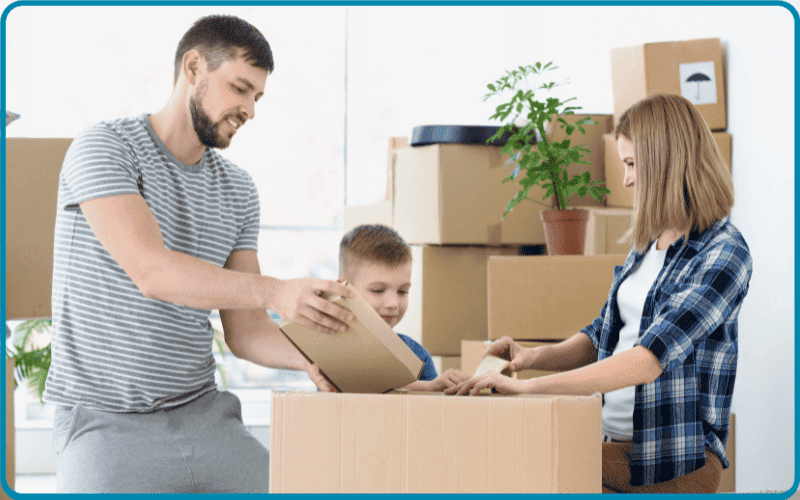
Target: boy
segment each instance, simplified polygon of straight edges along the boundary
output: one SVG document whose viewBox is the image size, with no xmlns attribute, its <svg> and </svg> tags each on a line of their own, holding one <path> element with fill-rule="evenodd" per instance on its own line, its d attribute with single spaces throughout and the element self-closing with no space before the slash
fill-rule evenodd
<svg viewBox="0 0 800 500">
<path fill-rule="evenodd" d="M 392 329 L 402 320 L 407 308 L 411 274 L 411 249 L 395 230 L 383 225 L 362 225 L 353 229 L 344 236 L 340 242 L 339 261 L 339 281 L 347 280 L 364 298 Z M 407 336 L 397 334 L 424 363 L 419 380 L 404 387 L 409 390 L 439 392 L 456 385 L 469 378 L 458 370 L 450 369 L 438 376 L 431 357 L 423 346 Z"/>
</svg>

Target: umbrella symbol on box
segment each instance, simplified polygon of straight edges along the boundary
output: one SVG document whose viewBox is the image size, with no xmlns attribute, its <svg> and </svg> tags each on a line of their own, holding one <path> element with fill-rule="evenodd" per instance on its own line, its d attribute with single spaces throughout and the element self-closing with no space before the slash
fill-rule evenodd
<svg viewBox="0 0 800 500">
<path fill-rule="evenodd" d="M 702 73 L 694 73 L 686 79 L 686 82 L 697 82 L 697 92 L 696 99 L 700 101 L 700 82 L 708 81 L 712 81 L 712 79 L 706 75 Z"/>
</svg>

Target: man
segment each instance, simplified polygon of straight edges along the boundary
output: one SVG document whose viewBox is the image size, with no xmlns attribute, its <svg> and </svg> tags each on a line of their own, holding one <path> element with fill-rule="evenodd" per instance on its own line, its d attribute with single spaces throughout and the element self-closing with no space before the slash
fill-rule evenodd
<svg viewBox="0 0 800 500">
<path fill-rule="evenodd" d="M 305 370 L 322 391 L 333 389 L 280 332 L 265 310 L 274 309 L 285 319 L 328 333 L 343 331 L 353 314 L 320 297 L 323 291 L 350 296 L 348 289 L 337 282 L 306 278 L 281 280 L 261 275 L 256 252 L 260 212 L 257 188 L 249 175 L 215 151 L 227 147 L 239 128 L 255 117 L 255 106 L 274 67 L 271 49 L 261 33 L 248 23 L 233 16 L 208 16 L 197 21 L 181 40 L 176 54 L 174 90 L 165 106 L 155 114 L 104 122 L 88 128 L 75 139 L 66 156 L 60 176 L 55 241 L 53 289 L 53 360 L 43 398 L 56 405 L 54 440 L 59 457 L 57 476 L 59 492 L 267 492 L 268 483 L 268 452 L 242 426 L 240 402 L 233 394 L 215 391 L 210 311 L 219 308 L 226 342 L 236 356 L 265 366 Z"/>
</svg>

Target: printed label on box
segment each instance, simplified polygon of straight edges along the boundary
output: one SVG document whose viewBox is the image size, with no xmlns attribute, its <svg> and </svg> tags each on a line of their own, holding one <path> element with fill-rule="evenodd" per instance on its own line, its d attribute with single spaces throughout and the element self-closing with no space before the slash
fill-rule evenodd
<svg viewBox="0 0 800 500">
<path fill-rule="evenodd" d="M 679 69 L 679 73 L 681 81 L 681 95 L 696 105 L 705 104 L 717 104 L 717 90 L 715 78 L 714 61 L 706 61 L 704 62 L 688 63 L 680 64 Z"/>
</svg>

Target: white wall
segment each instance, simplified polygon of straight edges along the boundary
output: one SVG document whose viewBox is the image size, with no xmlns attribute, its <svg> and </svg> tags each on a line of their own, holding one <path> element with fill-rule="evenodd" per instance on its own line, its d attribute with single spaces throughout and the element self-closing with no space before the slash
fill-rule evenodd
<svg viewBox="0 0 800 500">
<path fill-rule="evenodd" d="M 521 17 L 533 20 L 531 31 L 514 30 L 512 65 L 554 60 L 571 80 L 565 91 L 590 113 L 613 113 L 609 49 L 651 42 L 720 37 L 727 60 L 728 130 L 734 139 L 732 164 L 736 202 L 731 218 L 749 244 L 755 266 L 750 291 L 741 309 L 739 327 L 739 362 L 733 404 L 737 419 L 737 492 L 789 490 L 795 481 L 795 374 L 794 275 L 795 89 L 794 44 L 795 28 L 791 11 L 781 6 L 757 7 L 702 7 L 698 6 L 636 7 L 528 7 Z M 554 21 L 560 18 L 568 18 L 568 23 Z"/>
</svg>

